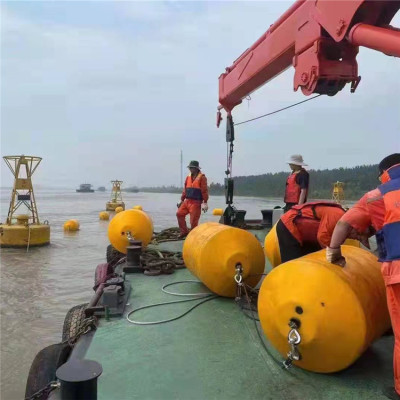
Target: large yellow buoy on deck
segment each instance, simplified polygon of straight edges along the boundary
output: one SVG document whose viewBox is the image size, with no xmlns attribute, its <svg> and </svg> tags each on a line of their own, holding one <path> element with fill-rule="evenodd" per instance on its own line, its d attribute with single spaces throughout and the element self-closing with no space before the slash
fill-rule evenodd
<svg viewBox="0 0 400 400">
<path fill-rule="evenodd" d="M 281 256 L 279 243 L 277 234 L 276 229 L 276 223 L 271 229 L 269 233 L 266 236 L 264 242 L 264 249 L 265 255 L 269 261 L 273 268 L 281 264 Z"/>
<path fill-rule="evenodd" d="M 184 242 L 183 251 L 183 256 L 185 264 L 190 271 L 195 275 L 213 292 L 219 295 L 227 297 L 235 297 L 236 291 L 236 283 L 234 279 L 236 272 L 236 265 L 241 264 L 243 271 L 243 277 L 246 283 L 252 287 L 256 286 L 259 281 L 264 270 L 265 260 L 261 245 L 254 235 L 244 230 L 228 226 L 213 222 L 209 222 L 200 225 L 191 231 Z"/>
<path fill-rule="evenodd" d="M 352 364 L 366 349 L 371 343 L 389 329 L 390 321 L 386 303 L 385 288 L 377 259 L 371 252 L 352 246 L 342 246 L 342 252 L 346 260 L 346 266 L 343 268 L 327 262 L 324 249 L 282 264 L 270 272 L 261 285 L 258 301 L 259 318 L 264 332 L 271 343 L 285 358 L 289 350 L 288 337 L 290 321 L 296 321 L 301 338 L 298 348 L 302 359 L 293 363 L 298 366 L 314 372 L 329 373 L 344 369 Z"/>
<path fill-rule="evenodd" d="M 120 206 L 119 206 L 115 208 L 115 213 L 119 213 L 125 210 L 124 209 L 124 208 Z"/>
<path fill-rule="evenodd" d="M 109 213 L 105 211 L 103 211 L 99 213 L 99 219 L 102 220 L 109 220 Z"/>
<path fill-rule="evenodd" d="M 71 220 L 66 221 L 63 226 L 64 231 L 68 231 L 73 232 L 79 230 L 80 226 L 80 225 L 79 221 L 75 219 L 71 219 Z"/>
<path fill-rule="evenodd" d="M 276 223 L 271 229 L 269 233 L 266 235 L 264 243 L 264 249 L 265 255 L 273 268 L 281 264 L 281 251 L 277 234 L 276 227 Z M 359 241 L 351 239 L 347 239 L 344 244 L 356 247 L 360 247 L 361 245 Z"/>
<path fill-rule="evenodd" d="M 131 209 L 129 210 L 123 211 L 117 214 L 111 221 L 108 228 L 108 236 L 111 243 L 117 250 L 125 254 L 127 252 L 126 248 L 129 244 L 128 236 L 128 232 L 133 239 L 141 241 L 145 247 L 151 241 L 153 233 L 153 224 L 151 218 L 143 211 L 136 209 Z"/>
<path fill-rule="evenodd" d="M 140 205 L 136 205 L 132 207 L 132 209 L 143 210 L 142 206 Z"/>
</svg>

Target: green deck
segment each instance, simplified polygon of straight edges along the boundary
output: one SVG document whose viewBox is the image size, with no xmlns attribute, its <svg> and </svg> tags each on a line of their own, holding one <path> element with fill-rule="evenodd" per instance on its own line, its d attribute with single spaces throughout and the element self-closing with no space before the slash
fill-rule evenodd
<svg viewBox="0 0 400 400">
<path fill-rule="evenodd" d="M 387 399 L 381 393 L 383 387 L 393 385 L 392 358 L 393 336 L 385 336 L 378 341 L 350 368 L 339 373 L 327 375 L 312 373 L 294 367 L 288 371 L 281 369 L 262 347 L 255 328 L 254 322 L 245 316 L 232 299 L 218 298 L 200 306 L 183 318 L 166 324 L 150 326 L 139 326 L 131 324 L 124 318 L 101 322 L 86 357 L 101 363 L 104 371 L 98 382 L 98 399 L 105 399 L 303 399 Z M 126 275 L 132 285 L 132 291 L 127 311 L 149 304 L 179 299 L 161 292 L 162 284 L 194 278 L 188 270 L 180 270 L 171 275 L 149 277 L 139 274 Z M 171 318 L 189 308 L 194 302 L 167 306 L 135 313 L 131 318 L 150 321 Z M 200 285 L 184 285 L 171 288 L 172 291 L 197 291 Z M 166 247 L 178 249 L 181 243 L 171 243 Z M 281 360 L 280 355 L 268 345 L 276 358 Z"/>
</svg>

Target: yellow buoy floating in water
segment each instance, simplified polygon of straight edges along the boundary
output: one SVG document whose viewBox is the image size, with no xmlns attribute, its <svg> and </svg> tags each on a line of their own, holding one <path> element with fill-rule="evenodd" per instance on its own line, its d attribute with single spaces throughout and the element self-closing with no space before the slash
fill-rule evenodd
<svg viewBox="0 0 400 400">
<path fill-rule="evenodd" d="M 99 219 L 102 220 L 109 220 L 109 213 L 105 211 L 103 211 L 99 213 Z"/>
<path fill-rule="evenodd" d="M 276 227 L 276 223 L 271 229 L 269 233 L 266 235 L 264 243 L 264 249 L 265 255 L 269 261 L 273 268 L 281 264 L 282 263 L 281 258 L 281 251 L 277 234 Z M 359 241 L 351 239 L 347 239 L 344 244 L 346 245 L 357 247 L 360 247 L 361 245 Z"/>
<path fill-rule="evenodd" d="M 201 280 L 210 290 L 219 295 L 227 297 L 235 297 L 236 291 L 236 283 L 234 279 L 236 272 L 236 265 L 241 264 L 243 271 L 243 277 L 246 283 L 252 287 L 256 286 L 259 281 L 264 270 L 265 260 L 261 245 L 254 235 L 244 230 L 228 226 L 213 222 L 209 222 L 200 225 L 191 231 L 184 242 L 183 251 L 183 256 L 185 264 L 189 270 Z"/>
<path fill-rule="evenodd" d="M 121 207 L 123 211 L 125 208 L 125 203 L 123 202 L 121 188 L 123 181 L 115 180 L 111 181 L 112 185 L 112 188 L 110 200 L 106 204 L 106 210 L 109 211 L 116 211 L 116 208 Z"/>
<path fill-rule="evenodd" d="M 18 223 L 10 225 L 4 224 L 0 226 L 1 237 L 1 247 L 22 247 L 39 246 L 49 244 L 50 236 L 50 226 L 46 224 L 29 224 L 29 215 L 18 215 L 16 218 Z"/>
<path fill-rule="evenodd" d="M 298 325 L 301 338 L 298 348 L 301 355 L 301 361 L 294 361 L 295 365 L 314 372 L 329 373 L 344 369 L 356 361 L 372 342 L 381 336 L 391 325 L 386 303 L 385 287 L 377 259 L 371 252 L 352 246 L 342 246 L 342 252 L 347 261 L 344 269 L 326 261 L 324 249 L 282 264 L 267 275 L 261 286 L 258 301 L 259 318 L 264 332 L 273 346 L 286 358 L 289 348 L 288 340 L 289 322 L 293 321 Z"/>
<path fill-rule="evenodd" d="M 108 236 L 111 243 L 114 248 L 123 253 L 126 254 L 126 247 L 129 245 L 128 232 L 133 239 L 141 241 L 145 247 L 151 241 L 153 233 L 153 224 L 151 218 L 143 211 L 136 209 L 131 209 L 129 210 L 123 211 L 117 214 L 111 221 L 108 228 Z"/>
<path fill-rule="evenodd" d="M 140 205 L 136 205 L 132 207 L 132 209 L 143 210 L 142 206 Z"/>
<path fill-rule="evenodd" d="M 125 210 L 124 209 L 124 208 L 119 206 L 115 208 L 115 213 L 119 213 Z"/>
<path fill-rule="evenodd" d="M 217 209 L 213 209 L 212 215 L 217 216 L 222 216 L 224 212 L 224 210 L 220 208 L 215 208 Z"/>
<path fill-rule="evenodd" d="M 46 223 L 40 223 L 33 189 L 32 176 L 42 159 L 41 157 L 20 155 L 22 156 L 4 156 L 3 158 L 15 178 L 6 223 L 0 225 L 0 247 L 28 247 L 46 245 L 50 243 L 50 226 Z M 14 216 L 15 212 L 22 209 L 21 205 L 26 206 L 28 214 Z"/>
<path fill-rule="evenodd" d="M 79 230 L 80 226 L 80 225 L 79 221 L 75 219 L 71 219 L 71 220 L 66 221 L 63 226 L 64 231 L 68 231 L 71 232 Z"/>
</svg>

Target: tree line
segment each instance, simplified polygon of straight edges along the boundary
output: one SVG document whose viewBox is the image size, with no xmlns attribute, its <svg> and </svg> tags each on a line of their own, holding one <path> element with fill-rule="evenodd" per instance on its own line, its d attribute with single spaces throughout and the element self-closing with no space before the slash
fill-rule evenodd
<svg viewBox="0 0 400 400">
<path fill-rule="evenodd" d="M 378 170 L 377 165 L 362 165 L 351 168 L 344 168 L 317 170 L 309 170 L 310 177 L 309 198 L 318 199 L 330 199 L 332 196 L 333 184 L 338 181 L 344 182 L 345 199 L 358 199 L 366 192 L 376 187 L 379 183 L 377 179 Z M 270 197 L 283 197 L 285 189 L 285 183 L 289 172 L 280 172 L 278 173 L 269 173 L 260 175 L 242 176 L 234 177 L 234 195 L 239 196 Z M 175 186 L 162 186 L 160 187 L 145 187 L 138 189 L 143 192 L 181 193 L 182 189 Z M 209 193 L 212 195 L 224 195 L 224 183 L 209 183 Z"/>
</svg>

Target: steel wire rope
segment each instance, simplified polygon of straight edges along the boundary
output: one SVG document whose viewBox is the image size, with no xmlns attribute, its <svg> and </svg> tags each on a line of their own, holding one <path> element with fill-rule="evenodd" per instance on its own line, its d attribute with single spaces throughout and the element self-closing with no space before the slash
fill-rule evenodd
<svg viewBox="0 0 400 400">
<path fill-rule="evenodd" d="M 261 333 L 257 324 L 257 320 L 254 318 L 248 317 L 251 319 L 253 319 L 257 334 L 262 345 L 262 346 L 270 358 L 282 369 L 284 368 L 283 364 L 276 358 L 268 348 L 263 339 L 263 337 Z M 243 285 L 244 290 L 247 302 L 250 309 L 251 309 L 251 302 L 248 295 L 246 287 L 246 285 Z"/>
<path fill-rule="evenodd" d="M 166 289 L 166 288 L 177 284 L 184 283 L 202 283 L 201 281 L 193 280 L 187 280 L 183 281 L 179 281 L 170 283 L 163 285 L 162 290 L 164 293 L 177 296 L 199 296 L 203 297 L 208 296 L 213 294 L 211 292 L 207 293 L 206 292 L 190 293 L 184 293 L 170 292 L 164 289 Z"/>
<path fill-rule="evenodd" d="M 28 253 L 29 251 L 30 243 L 31 231 L 29 223 L 28 225 L 28 239 L 26 251 Z"/>
<path fill-rule="evenodd" d="M 140 307 L 131 311 L 127 314 L 126 318 L 128 322 L 137 325 L 155 325 L 174 321 L 179 319 L 183 317 L 202 304 L 209 301 L 221 297 L 210 293 L 177 293 L 166 291 L 165 288 L 174 285 L 182 283 L 201 283 L 200 281 L 190 280 L 185 280 L 183 281 L 178 281 L 163 285 L 161 290 L 166 294 L 170 294 L 176 296 L 198 296 L 194 298 L 175 301 L 172 301 L 152 304 Z M 153 321 L 136 321 L 130 318 L 131 315 L 136 312 L 145 309 L 157 307 L 166 305 L 184 303 L 196 300 L 203 300 L 198 303 L 181 314 L 175 317 L 163 320 Z"/>
<path fill-rule="evenodd" d="M 236 126 L 244 124 L 250 122 L 269 116 L 283 111 L 299 105 L 304 103 L 315 99 L 321 96 L 321 94 L 319 94 L 315 96 L 301 101 L 285 107 L 262 115 L 254 118 L 236 123 L 234 123 L 234 126 Z"/>
<path fill-rule="evenodd" d="M 179 281 L 166 284 L 162 286 L 162 291 L 167 294 L 178 296 L 198 296 L 194 298 L 182 300 L 158 303 L 148 305 L 140 307 L 129 312 L 126 317 L 128 322 L 137 325 L 156 325 L 174 321 L 183 317 L 202 304 L 220 297 L 222 296 L 206 293 L 178 293 L 166 291 L 165 289 L 170 286 L 183 283 L 201 283 L 200 281 L 190 280 L 186 280 L 182 281 Z M 181 314 L 175 317 L 168 319 L 156 321 L 136 321 L 129 318 L 132 314 L 141 310 L 167 305 L 184 303 L 202 299 L 204 299 Z M 282 369 L 284 369 L 283 364 L 273 355 L 264 342 L 262 335 L 257 324 L 257 319 L 245 313 L 241 307 L 239 306 L 244 314 L 249 318 L 253 320 L 256 330 L 258 336 L 263 348 L 270 358 Z M 246 285 L 243 285 L 249 308 L 253 313 L 257 311 L 252 308 L 250 299 L 247 292 Z M 263 274 L 255 274 L 258 275 L 265 275 Z"/>
</svg>

